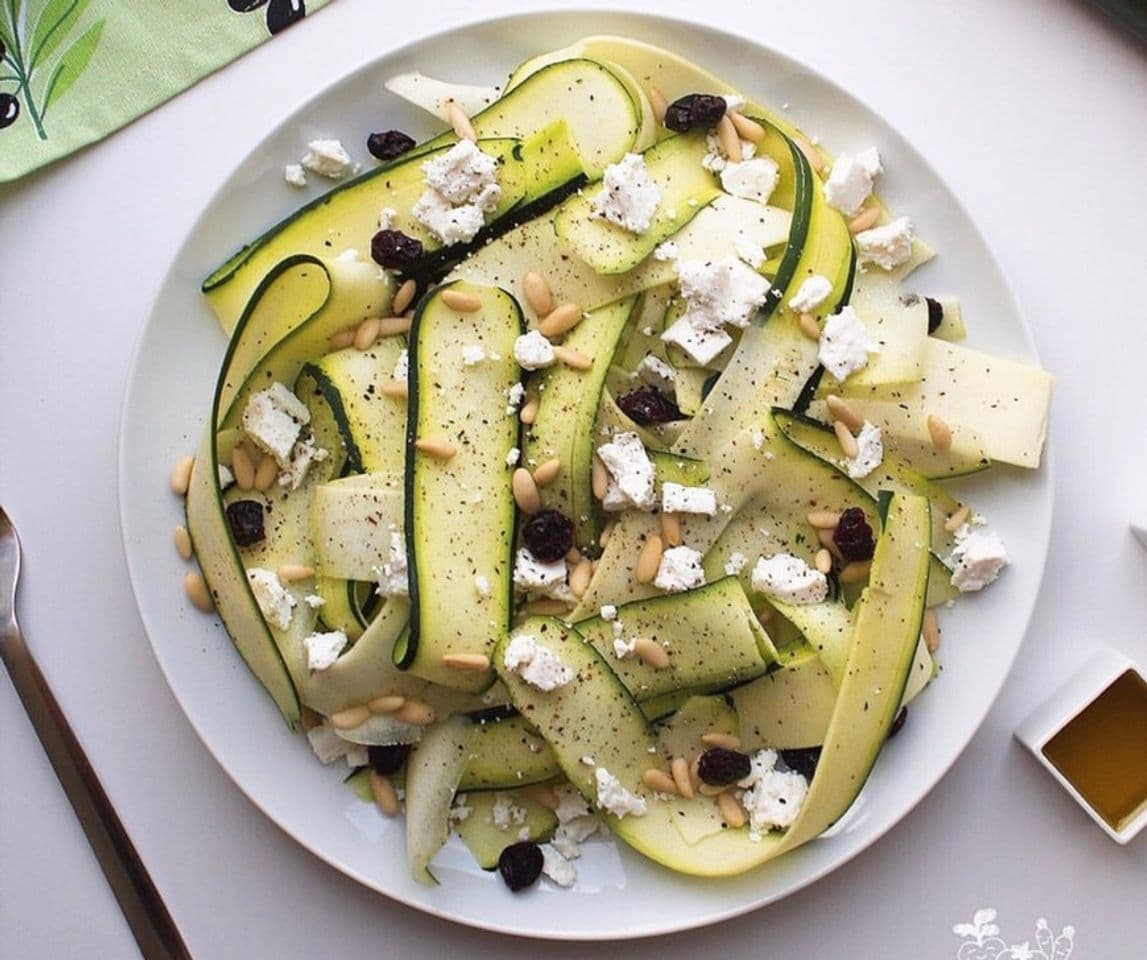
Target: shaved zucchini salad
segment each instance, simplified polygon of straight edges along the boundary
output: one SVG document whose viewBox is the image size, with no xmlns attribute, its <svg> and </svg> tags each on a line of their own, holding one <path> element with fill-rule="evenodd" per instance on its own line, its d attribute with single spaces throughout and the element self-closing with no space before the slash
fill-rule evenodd
<svg viewBox="0 0 1147 960">
<path fill-rule="evenodd" d="M 831 158 L 786 119 L 674 53 L 621 37 L 597 36 L 526 61 L 498 89 L 455 85 L 414 73 L 391 79 L 387 88 L 443 119 L 443 132 L 421 144 L 396 129 L 370 134 L 371 169 L 351 177 L 349 153 L 336 141 L 316 141 L 285 176 L 297 186 L 316 176 L 343 180 L 244 247 L 207 278 L 202 290 L 230 339 L 186 492 L 187 526 L 210 598 L 241 655 L 292 727 L 302 726 L 323 763 L 347 762 L 352 783 L 386 815 L 404 814 L 410 871 L 430 883 L 432 861 L 452 831 L 515 891 L 539 880 L 570 886 L 585 839 L 605 833 L 683 875 L 740 874 L 815 838 L 846 814 L 908 704 L 933 678 L 941 608 L 999 577 L 1008 553 L 988 521 L 948 491 L 944 481 L 1001 465 L 1037 469 L 1045 436 L 1052 379 L 1043 370 L 967 348 L 958 300 L 918 295 L 907 278 L 934 254 L 904 215 L 887 210 L 873 191 L 885 173 L 877 147 Z"/>
</svg>

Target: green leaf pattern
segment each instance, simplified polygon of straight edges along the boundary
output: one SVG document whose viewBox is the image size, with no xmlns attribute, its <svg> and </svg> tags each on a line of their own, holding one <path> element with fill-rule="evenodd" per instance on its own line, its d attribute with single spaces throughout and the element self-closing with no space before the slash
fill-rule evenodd
<svg viewBox="0 0 1147 960">
<path fill-rule="evenodd" d="M 52 74 L 46 88 L 44 104 L 44 114 L 46 115 L 48 108 L 68 90 L 86 67 L 98 44 L 105 22 L 101 19 L 90 28 L 64 53 Z"/>
<path fill-rule="evenodd" d="M 28 60 L 29 68 L 34 70 L 43 59 L 51 56 L 67 36 L 73 26 L 87 7 L 89 0 L 49 0 L 37 19 L 31 42 L 28 47 Z"/>
</svg>

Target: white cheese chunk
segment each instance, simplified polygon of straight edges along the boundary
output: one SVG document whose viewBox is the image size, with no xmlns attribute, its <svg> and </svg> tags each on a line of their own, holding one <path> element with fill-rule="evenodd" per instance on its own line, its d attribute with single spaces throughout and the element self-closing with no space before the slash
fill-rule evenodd
<svg viewBox="0 0 1147 960">
<path fill-rule="evenodd" d="M 756 591 L 798 605 L 818 603 L 826 599 L 828 587 L 826 576 L 815 569 L 811 568 L 802 559 L 787 553 L 759 557 L 751 575 L 751 587 Z"/>
<path fill-rule="evenodd" d="M 525 386 L 519 382 L 513 384 L 505 390 L 505 394 L 507 401 L 507 405 L 505 411 L 507 416 L 511 416 L 515 415 L 525 396 Z"/>
<path fill-rule="evenodd" d="M 488 598 L 491 594 L 491 587 L 489 579 L 483 575 L 476 575 L 474 578 L 474 584 L 477 594 L 482 598 Z"/>
<path fill-rule="evenodd" d="M 725 562 L 724 567 L 725 574 L 731 576 L 740 574 L 748 563 L 748 558 L 742 553 L 738 551 L 734 551 Z"/>
<path fill-rule="evenodd" d="M 251 395 L 244 409 L 242 424 L 247 434 L 260 448 L 274 457 L 281 469 L 289 466 L 292 448 L 298 439 L 302 428 L 310 422 L 310 415 L 305 405 L 282 383 L 274 382 L 267 388 Z"/>
<path fill-rule="evenodd" d="M 619 659 L 623 660 L 635 655 L 637 637 L 626 639 L 619 636 L 614 638 L 613 643 L 613 648 L 615 656 Z"/>
<path fill-rule="evenodd" d="M 681 592 L 701 586 L 706 582 L 702 565 L 702 553 L 687 546 L 677 546 L 664 551 L 658 570 L 653 582 L 654 586 L 669 593 Z"/>
<path fill-rule="evenodd" d="M 488 190 L 497 183 L 498 162 L 495 158 L 482 152 L 474 142 L 464 139 L 459 141 L 446 152 L 422 164 L 426 185 L 451 203 L 457 205 L 479 202 L 479 205 L 488 204 L 487 210 L 496 204 L 498 197 L 494 197 L 492 203 Z"/>
<path fill-rule="evenodd" d="M 596 788 L 596 805 L 601 809 L 621 819 L 628 815 L 641 816 L 647 814 L 647 805 L 644 799 L 635 795 L 625 788 L 617 778 L 601 765 L 594 769 Z"/>
<path fill-rule="evenodd" d="M 678 248 L 676 243 L 672 241 L 665 241 L 656 247 L 653 252 L 653 258 L 658 261 L 663 262 L 668 262 L 676 259 L 678 254 Z"/>
<path fill-rule="evenodd" d="M 793 771 L 781 771 L 776 769 L 777 755 L 773 749 L 762 749 L 750 758 L 751 768 L 749 776 L 737 783 L 744 790 L 739 799 L 749 817 L 750 837 L 759 837 L 770 830 L 790 827 L 796 818 L 808 792 L 808 782 L 803 775 Z"/>
<path fill-rule="evenodd" d="M 832 290 L 832 282 L 826 277 L 819 274 L 814 274 L 803 281 L 796 293 L 789 301 L 790 308 L 799 313 L 812 313 L 827 299 Z"/>
<path fill-rule="evenodd" d="M 674 322 L 662 335 L 662 341 L 678 346 L 696 362 L 702 366 L 707 366 L 721 354 L 732 341 L 732 337 L 720 328 L 714 328 L 700 318 L 687 313 Z"/>
<path fill-rule="evenodd" d="M 583 797 L 571 784 L 554 788 L 558 799 L 558 806 L 555 812 L 559 823 L 551 842 L 556 850 L 568 859 L 575 859 L 581 855 L 580 844 L 599 830 L 600 824 L 596 817 L 591 813 Z"/>
<path fill-rule="evenodd" d="M 307 657 L 308 669 L 312 671 L 324 671 L 334 664 L 349 642 L 347 635 L 341 630 L 328 632 L 317 632 L 305 638 L 303 642 Z"/>
<path fill-rule="evenodd" d="M 283 585 L 274 571 L 268 569 L 256 567 L 247 569 L 246 574 L 253 594 L 265 620 L 270 624 L 284 631 L 289 627 L 296 601 L 294 597 Z"/>
<path fill-rule="evenodd" d="M 608 622 L 616 621 L 618 615 L 618 611 L 616 606 L 612 604 L 601 605 L 599 612 L 602 619 Z"/>
<path fill-rule="evenodd" d="M 604 173 L 602 189 L 593 200 L 594 212 L 630 232 L 640 234 L 648 230 L 660 200 L 660 192 L 656 185 L 650 180 L 644 157 L 639 154 L 627 153 L 622 160 L 607 167 Z"/>
<path fill-rule="evenodd" d="M 858 452 L 855 457 L 847 458 L 847 468 L 849 476 L 854 479 L 860 479 L 869 475 L 883 462 L 883 451 L 882 432 L 880 428 L 869 422 L 865 421 L 860 432 L 856 438 Z"/>
<path fill-rule="evenodd" d="M 399 596 L 404 597 L 409 595 L 407 556 L 404 534 L 398 531 L 392 531 L 390 535 L 390 553 L 387 561 L 380 566 L 372 567 L 377 581 L 376 594 L 383 597 Z"/>
<path fill-rule="evenodd" d="M 717 509 L 716 495 L 713 490 L 703 487 L 691 487 L 671 482 L 665 482 L 662 487 L 662 510 L 667 513 L 683 513 L 713 516 Z"/>
<path fill-rule="evenodd" d="M 727 162 L 724 169 L 720 171 L 720 180 L 725 191 L 733 196 L 763 203 L 767 203 L 779 180 L 779 167 L 771 157 L 761 156 L 737 162 Z"/>
<path fill-rule="evenodd" d="M 307 169 L 329 179 L 342 179 L 351 169 L 353 163 L 340 141 L 336 139 L 315 139 L 307 144 L 308 150 L 301 160 L 301 165 Z"/>
<path fill-rule="evenodd" d="M 567 575 L 567 567 L 563 558 L 548 564 L 540 561 L 526 548 L 521 548 L 516 552 L 513 580 L 515 587 L 524 592 L 544 591 L 565 583 Z"/>
<path fill-rule="evenodd" d="M 977 528 L 965 523 L 955 533 L 955 546 L 950 557 L 955 566 L 950 583 L 962 592 L 978 591 L 996 580 L 1003 567 L 1009 563 L 1009 558 L 1002 540 L 994 531 Z"/>
<path fill-rule="evenodd" d="M 638 435 L 634 431 L 615 434 L 611 441 L 598 447 L 597 452 L 616 488 L 616 492 L 623 501 L 623 506 L 631 505 L 643 510 L 651 510 L 656 502 L 654 479 L 654 468 Z"/>
<path fill-rule="evenodd" d="M 506 648 L 503 657 L 504 667 L 508 670 L 516 671 L 526 683 L 543 692 L 548 692 L 566 685 L 574 679 L 575 673 L 551 650 L 538 644 L 536 638 L 527 634 L 516 635 Z"/>
<path fill-rule="evenodd" d="M 506 454 L 505 462 L 507 467 L 514 467 L 519 463 L 521 456 L 521 452 L 520 448 L 514 447 Z"/>
<path fill-rule="evenodd" d="M 404 382 L 408 380 L 409 366 L 409 354 L 407 349 L 403 349 L 399 354 L 394 367 L 392 375 L 394 380 Z"/>
<path fill-rule="evenodd" d="M 296 187 L 305 187 L 307 183 L 306 174 L 301 164 L 286 164 L 284 168 L 284 180 L 289 184 Z"/>
<path fill-rule="evenodd" d="M 565 888 L 572 886 L 576 880 L 576 870 L 569 860 L 564 856 L 551 844 L 544 844 L 541 848 L 543 859 L 542 871 L 545 876 L 559 886 Z"/>
<path fill-rule="evenodd" d="M 219 487 L 221 491 L 226 489 L 235 482 L 232 470 L 227 466 L 223 464 L 218 464 L 217 469 L 217 475 Z"/>
<path fill-rule="evenodd" d="M 324 722 L 313 727 L 306 733 L 307 739 L 314 753 L 322 764 L 329 765 L 341 757 L 346 756 L 352 745 L 341 737 L 337 733 L 328 723 Z"/>
<path fill-rule="evenodd" d="M 411 211 L 416 220 L 425 226 L 436 239 L 446 246 L 467 242 L 473 239 L 484 225 L 484 211 L 476 204 L 453 205 L 434 190 L 428 188 L 414 205 Z"/>
<path fill-rule="evenodd" d="M 876 148 L 870 148 L 854 156 L 842 154 L 838 157 L 824 186 L 825 200 L 846 216 L 854 216 L 871 194 L 875 178 L 883 171 Z"/>
<path fill-rule="evenodd" d="M 753 314 L 765 301 L 771 285 L 766 279 L 734 256 L 728 255 L 717 260 L 692 260 L 678 263 L 678 275 L 682 294 L 687 304 L 687 313 L 701 316 L 713 327 L 729 324 L 742 328 L 747 326 Z"/>
<path fill-rule="evenodd" d="M 551 366 L 556 361 L 555 353 L 552 343 L 536 329 L 516 338 L 513 349 L 515 359 L 522 368 L 528 370 L 536 370 Z"/>
<path fill-rule="evenodd" d="M 317 594 L 308 594 L 304 596 L 304 602 L 312 609 L 317 609 L 325 605 L 326 601 L 323 597 Z"/>
<path fill-rule="evenodd" d="M 514 803 L 513 799 L 508 793 L 498 792 L 495 797 L 495 801 L 492 810 L 492 819 L 496 828 L 503 831 L 508 831 L 512 827 L 524 823 L 527 815 L 526 809 Z"/>
<path fill-rule="evenodd" d="M 738 257 L 755 270 L 759 270 L 767 258 L 766 252 L 758 243 L 744 236 L 737 238 L 734 242 L 734 250 Z"/>
<path fill-rule="evenodd" d="M 648 385 L 653 387 L 670 396 L 675 395 L 675 380 L 676 372 L 673 366 L 653 354 L 647 354 L 640 362 L 636 370 L 636 374 L 639 380 Z"/>
<path fill-rule="evenodd" d="M 843 381 L 851 374 L 867 366 L 869 353 L 877 352 L 877 348 L 863 322 L 851 305 L 845 305 L 838 313 L 831 315 L 825 322 L 818 346 L 818 361 L 839 381 Z"/>
<path fill-rule="evenodd" d="M 863 263 L 873 263 L 886 270 L 891 270 L 909 260 L 912 254 L 913 231 L 910 220 L 906 217 L 901 217 L 886 224 L 860 232 L 854 238 L 859 259 Z"/>
</svg>

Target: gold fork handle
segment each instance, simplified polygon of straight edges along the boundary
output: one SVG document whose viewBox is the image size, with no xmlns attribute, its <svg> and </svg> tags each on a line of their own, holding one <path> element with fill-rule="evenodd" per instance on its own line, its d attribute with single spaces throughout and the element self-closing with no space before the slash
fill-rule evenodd
<svg viewBox="0 0 1147 960">
<path fill-rule="evenodd" d="M 15 626 L 9 624 L 0 640 L 0 650 L 15 688 L 129 925 L 145 960 L 190 960 L 191 956 L 159 894 L 39 668 Z"/>
</svg>

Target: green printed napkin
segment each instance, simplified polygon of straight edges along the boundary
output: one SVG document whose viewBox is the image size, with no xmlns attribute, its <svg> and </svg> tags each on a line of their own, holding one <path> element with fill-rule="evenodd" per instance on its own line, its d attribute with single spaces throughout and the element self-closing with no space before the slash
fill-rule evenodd
<svg viewBox="0 0 1147 960">
<path fill-rule="evenodd" d="M 331 0 L 0 0 L 0 182 L 10 181 L 113 132 Z"/>
</svg>

